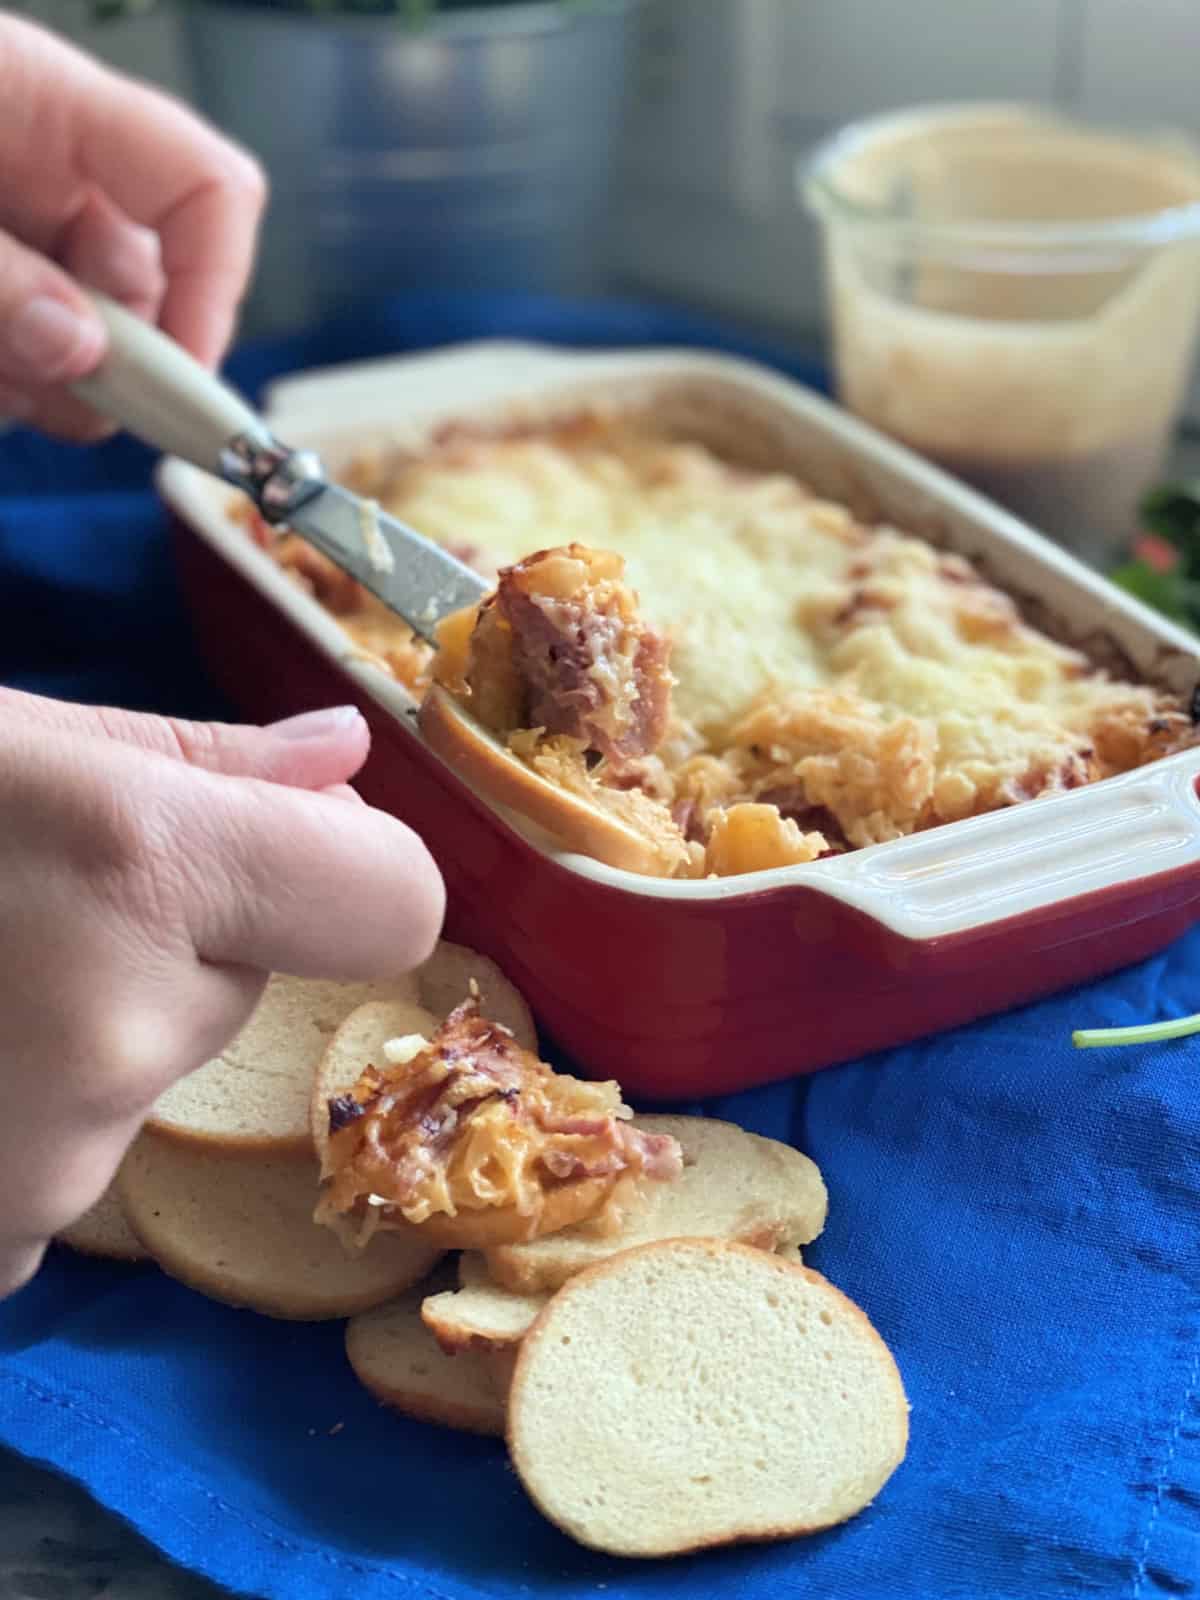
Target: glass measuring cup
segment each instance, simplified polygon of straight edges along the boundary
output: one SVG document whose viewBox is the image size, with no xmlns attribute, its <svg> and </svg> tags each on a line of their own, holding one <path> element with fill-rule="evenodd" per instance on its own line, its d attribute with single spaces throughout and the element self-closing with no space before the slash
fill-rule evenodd
<svg viewBox="0 0 1200 1600">
<path fill-rule="evenodd" d="M 1139 493 L 1160 472 L 1192 368 L 1200 310 L 1200 155 L 1179 136 L 1143 137 L 1085 126 L 1028 106 L 972 105 L 916 109 L 859 123 L 828 140 L 799 174 L 803 197 L 822 222 L 839 395 L 852 411 L 943 465 L 1095 565 L 1109 564 L 1133 534 Z"/>
</svg>

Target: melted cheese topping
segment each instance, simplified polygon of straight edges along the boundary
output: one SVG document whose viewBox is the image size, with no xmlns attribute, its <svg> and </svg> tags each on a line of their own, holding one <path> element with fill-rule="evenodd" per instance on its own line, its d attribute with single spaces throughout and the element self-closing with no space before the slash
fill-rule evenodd
<svg viewBox="0 0 1200 1600">
<path fill-rule="evenodd" d="M 492 573 L 537 551 L 575 542 L 622 555 L 642 615 L 671 638 L 677 729 L 665 747 L 653 803 L 692 845 L 686 872 L 753 870 L 730 861 L 731 839 L 754 836 L 754 864 L 770 853 L 762 817 L 718 832 L 716 853 L 701 861 L 694 844 L 708 842 L 717 813 L 738 803 L 773 803 L 802 830 L 778 835 L 781 859 L 867 844 L 1125 770 L 1192 741 L 1196 734 L 1181 704 L 1146 686 L 1120 682 L 1022 622 L 1013 601 L 984 582 L 966 562 L 888 526 L 866 527 L 794 478 L 733 468 L 702 448 L 593 420 L 576 420 L 557 429 L 495 436 L 452 430 L 424 455 L 359 466 L 358 481 L 390 511 Z M 384 620 L 371 616 L 371 649 L 399 660 L 378 636 Z"/>
<path fill-rule="evenodd" d="M 822 667 L 813 640 L 795 624 L 798 592 L 835 577 L 845 564 L 844 543 L 810 520 L 811 499 L 798 483 L 782 477 L 732 478 L 727 468 L 699 448 L 613 439 L 577 451 L 537 438 L 474 443 L 406 471 L 386 507 L 441 543 L 468 538 L 498 569 L 539 550 L 577 542 L 621 554 L 642 615 L 672 637 L 677 709 L 686 719 L 706 728 L 727 721 L 773 680 L 800 686 L 822 681 Z"/>
<path fill-rule="evenodd" d="M 559 1185 L 576 1184 L 581 1203 L 571 1221 L 580 1222 L 602 1214 L 622 1178 L 674 1178 L 683 1164 L 677 1141 L 633 1128 L 618 1083 L 585 1081 L 558 1072 L 516 1043 L 508 1029 L 481 1017 L 474 997 L 452 1012 L 429 1043 L 416 1034 L 384 1043 L 385 1069 L 367 1063 L 351 1093 L 329 1103 L 339 1111 L 321 1162 L 323 1187 L 315 1219 L 329 1223 L 353 1213 L 372 1230 L 397 1220 L 418 1227 L 437 1213 L 453 1219 L 462 1211 L 510 1210 L 511 1239 L 535 1237 L 542 1229 L 548 1194 Z"/>
</svg>

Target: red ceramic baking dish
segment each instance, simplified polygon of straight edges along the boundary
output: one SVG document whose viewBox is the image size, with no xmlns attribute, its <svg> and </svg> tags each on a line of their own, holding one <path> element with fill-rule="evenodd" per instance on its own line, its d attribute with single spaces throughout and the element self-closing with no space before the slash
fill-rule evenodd
<svg viewBox="0 0 1200 1600">
<path fill-rule="evenodd" d="M 486 804 L 422 744 L 407 691 L 353 653 L 343 632 L 315 601 L 292 585 L 229 515 L 231 492 L 176 460 L 162 466 L 159 485 L 174 515 L 180 569 L 204 653 L 222 687 L 247 716 L 262 720 L 353 698 L 372 724 L 373 749 L 359 786 L 367 800 L 414 825 L 437 856 L 449 888 L 448 934 L 493 956 L 523 990 L 546 1033 L 588 1072 L 616 1076 L 633 1096 L 655 1100 L 725 1092 L 828 1066 L 992 1013 L 1121 967 L 1157 951 L 1200 916 L 1200 749 L 1172 756 L 1120 777 L 822 861 L 722 880 L 674 881 L 638 877 L 559 850 L 529 825 Z M 267 408 L 281 438 L 320 449 L 332 466 L 367 445 L 417 442 L 440 422 L 550 417 L 598 400 L 747 465 L 792 470 L 825 496 L 969 557 L 1048 631 L 1188 697 L 1200 678 L 1197 642 L 1120 593 L 1011 517 L 822 399 L 763 370 L 729 358 L 673 352 L 583 354 L 492 343 L 303 376 L 276 386 Z"/>
</svg>

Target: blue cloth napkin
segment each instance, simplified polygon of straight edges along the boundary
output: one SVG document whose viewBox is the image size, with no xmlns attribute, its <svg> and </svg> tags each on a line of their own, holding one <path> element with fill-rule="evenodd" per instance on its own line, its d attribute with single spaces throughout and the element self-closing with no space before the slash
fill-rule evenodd
<svg viewBox="0 0 1200 1600">
<path fill-rule="evenodd" d="M 897 1355 L 913 1409 L 910 1456 L 873 1506 L 843 1529 L 785 1546 L 736 1549 L 664 1564 L 615 1562 L 579 1549 L 539 1519 L 497 1445 L 407 1422 L 379 1410 L 348 1374 L 338 1326 L 288 1327 L 211 1304 L 151 1270 L 117 1268 L 54 1253 L 34 1283 L 0 1310 L 0 1441 L 77 1479 L 175 1559 L 235 1589 L 294 1600 L 345 1595 L 357 1600 L 739 1596 L 739 1600 L 947 1600 L 1100 1595 L 1142 1600 L 1200 1590 L 1200 1047 L 1193 1041 L 1116 1051 L 1074 1052 L 1072 1026 L 1125 1023 L 1200 1009 L 1200 929 L 1151 962 L 1048 1002 L 802 1081 L 714 1101 L 701 1108 L 808 1150 L 829 1180 L 829 1227 L 805 1258 L 861 1303 Z M 141 451 L 125 442 L 86 454 L 14 434 L 0 440 L 0 680 L 67 696 L 211 716 L 225 711 L 192 653 Z M 649 308 L 425 297 L 307 338 L 242 350 L 232 372 L 248 391 L 285 368 L 496 332 L 591 344 L 703 342 L 763 355 L 735 335 Z"/>
</svg>

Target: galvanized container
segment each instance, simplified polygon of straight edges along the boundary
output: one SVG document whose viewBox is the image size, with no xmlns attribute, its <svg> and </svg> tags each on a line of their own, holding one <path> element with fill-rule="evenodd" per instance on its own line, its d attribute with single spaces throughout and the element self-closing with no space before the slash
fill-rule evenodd
<svg viewBox="0 0 1200 1600">
<path fill-rule="evenodd" d="M 272 203 L 247 319 L 256 329 L 291 327 L 371 297 L 411 288 L 588 292 L 604 286 L 609 266 L 611 190 L 636 0 L 593 0 L 592 5 L 523 4 L 447 13 L 415 29 L 396 16 L 306 14 L 201 0 L 185 8 L 196 99 L 207 115 L 263 159 L 272 179 Z"/>
</svg>

